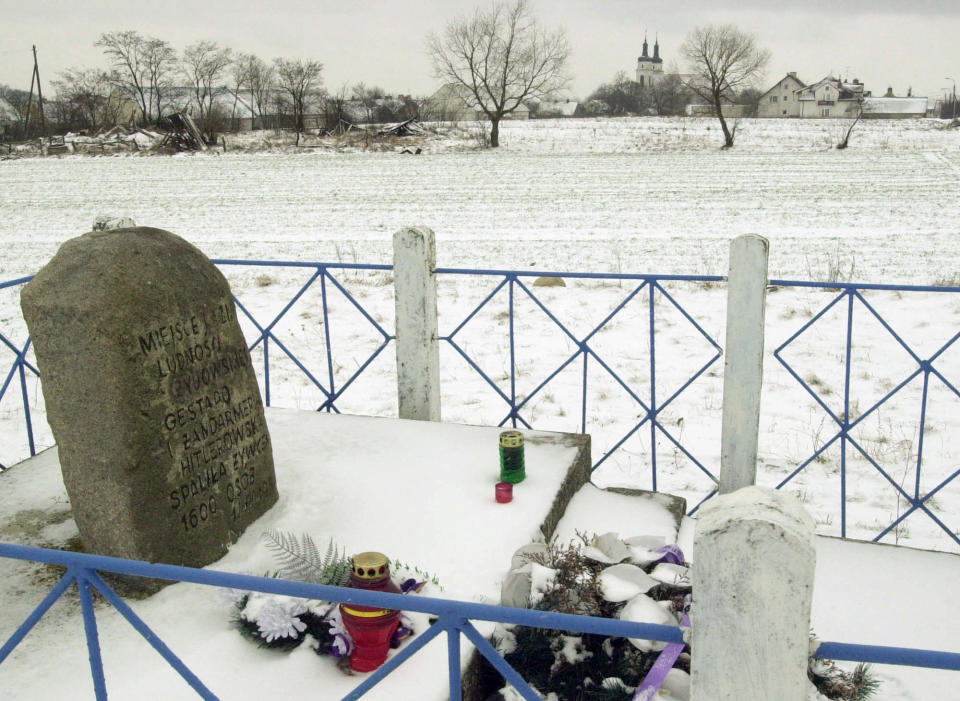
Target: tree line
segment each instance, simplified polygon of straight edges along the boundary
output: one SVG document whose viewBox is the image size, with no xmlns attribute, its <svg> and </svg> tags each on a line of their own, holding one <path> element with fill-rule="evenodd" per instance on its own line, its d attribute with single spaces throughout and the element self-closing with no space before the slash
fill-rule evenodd
<svg viewBox="0 0 960 701">
<path fill-rule="evenodd" d="M 104 32 L 95 43 L 107 57 L 108 69 L 72 68 L 59 72 L 51 82 L 57 97 L 44 100 L 44 116 L 61 130 L 98 132 L 120 124 L 154 125 L 173 112 L 189 111 L 204 134 L 211 138 L 217 132 L 234 129 L 239 116 L 253 120 L 252 128 L 290 128 L 303 132 L 307 114 L 320 115 L 322 123 L 314 126 L 335 128 L 345 121 L 398 121 L 415 116 L 419 105 L 408 96 L 389 97 L 383 89 L 361 83 L 328 91 L 323 87 L 323 65 L 319 60 L 276 58 L 269 62 L 251 53 L 238 52 L 209 40 L 194 42 L 178 52 L 169 42 L 131 30 Z M 0 85 L 0 94 L 20 113 L 20 129 L 27 123 L 36 127 L 23 137 L 39 134 L 39 108 L 33 107 L 27 120 L 28 92 Z"/>
<path fill-rule="evenodd" d="M 406 98 L 388 99 L 381 88 L 368 88 L 362 83 L 330 92 L 323 89 L 323 64 L 316 60 L 275 58 L 270 64 L 253 54 L 237 52 L 209 40 L 194 42 L 179 53 L 166 41 L 128 30 L 102 33 L 95 45 L 102 49 L 110 65 L 107 70 L 74 68 L 59 73 L 53 84 L 57 92 L 51 114 L 60 129 L 99 130 L 122 122 L 155 123 L 171 112 L 189 109 L 207 137 L 225 129 L 225 119 L 236 119 L 238 105 L 245 103 L 242 113 L 251 117 L 252 127 L 287 127 L 304 132 L 306 115 L 321 116 L 325 124 L 313 124 L 316 128 L 337 129 L 346 121 L 357 121 L 356 106 L 360 105 L 359 121 L 398 121 L 413 117 L 430 118 L 428 102 Z M 467 16 L 450 21 L 441 33 L 426 36 L 426 50 L 432 61 L 435 76 L 441 80 L 451 96 L 490 121 L 490 146 L 499 146 L 499 122 L 529 104 L 553 98 L 569 87 L 568 61 L 571 51 L 564 28 L 544 28 L 533 14 L 529 0 L 497 0 Z M 737 124 L 728 125 L 722 109 L 729 104 L 757 105 L 760 93 L 756 85 L 770 54 L 757 46 L 755 38 L 731 25 L 694 28 L 680 49 L 692 72 L 682 76 L 674 66 L 652 85 L 641 86 L 622 71 L 592 93 L 583 106 L 590 114 L 681 114 L 693 99 L 707 105 L 721 124 L 725 148 L 733 145 Z M 17 107 L 23 95 L 0 86 L 0 93 Z M 234 98 L 229 115 L 220 98 Z"/>
<path fill-rule="evenodd" d="M 497 0 L 488 7 L 475 10 L 473 15 L 452 20 L 440 34 L 427 35 L 427 50 L 433 62 L 434 74 L 476 105 L 491 123 L 490 146 L 499 146 L 499 122 L 529 101 L 546 99 L 569 87 L 568 62 L 571 50 L 564 29 L 543 27 L 533 14 L 528 0 Z M 662 115 L 683 114 L 688 104 L 695 100 L 707 106 L 720 123 L 726 149 L 733 146 L 737 123 L 728 124 L 723 109 L 728 104 L 748 104 L 755 113 L 761 93 L 756 85 L 769 59 L 769 52 L 757 46 L 755 37 L 731 25 L 709 25 L 692 30 L 680 50 L 691 71 L 683 76 L 675 67 L 663 74 L 662 78 L 647 87 L 629 79 L 627 72 L 618 72 L 611 83 L 602 84 L 585 102 L 582 111 L 588 114 L 655 114 Z"/>
</svg>

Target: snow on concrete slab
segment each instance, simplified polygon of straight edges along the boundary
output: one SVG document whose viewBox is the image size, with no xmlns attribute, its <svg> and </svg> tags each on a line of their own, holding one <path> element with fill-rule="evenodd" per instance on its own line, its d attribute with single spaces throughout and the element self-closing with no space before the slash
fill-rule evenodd
<svg viewBox="0 0 960 701">
<path fill-rule="evenodd" d="M 280 502 L 246 531 L 228 554 L 208 569 L 263 575 L 277 568 L 260 535 L 271 529 L 311 535 L 322 548 L 329 538 L 350 553 L 375 549 L 438 578 L 442 589 L 428 584 L 427 595 L 498 604 L 500 586 L 514 550 L 535 538 L 582 447 L 575 438 L 527 431 L 526 480 L 514 487 L 514 501 L 501 505 L 494 500 L 494 485 L 499 478 L 498 428 L 268 409 L 266 413 L 274 447 Z M 215 588 L 175 583 L 148 599 L 130 602 L 132 607 L 213 691 L 225 699 L 267 698 L 321 689 L 323 698 L 340 698 L 362 680 L 339 672 L 332 659 L 316 657 L 305 644 L 289 655 L 256 648 L 231 627 L 231 603 Z M 73 594 L 60 601 L 0 668 L 0 688 L 16 688 L 23 698 L 92 698 L 80 610 Z M 65 510 L 66 500 L 54 449 L 0 475 L 0 533 L 4 542 L 62 547 L 77 531 Z M 111 608 L 100 607 L 98 614 L 108 692 L 118 698 L 191 698 L 192 692 Z M 8 637 L 57 580 L 49 568 L 0 558 L 0 638 Z M 434 640 L 370 694 L 370 698 L 446 698 L 446 645 Z M 71 671 L 52 676 L 42 663 L 56 649 L 59 669 Z M 429 626 L 425 615 L 411 615 L 418 634 Z M 467 660 L 473 647 L 463 641 L 462 659 Z M 493 625 L 480 623 L 477 628 L 488 634 Z"/>
</svg>

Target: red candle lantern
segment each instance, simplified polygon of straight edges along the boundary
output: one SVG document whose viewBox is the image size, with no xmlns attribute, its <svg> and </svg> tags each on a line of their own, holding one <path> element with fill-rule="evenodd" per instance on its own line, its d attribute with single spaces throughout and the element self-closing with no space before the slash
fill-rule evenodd
<svg viewBox="0 0 960 701">
<path fill-rule="evenodd" d="M 374 670 L 384 663 L 391 645 L 391 639 L 399 624 L 401 611 L 351 604 L 340 603 L 340 610 L 344 625 L 354 642 L 354 650 L 350 657 L 350 667 L 357 672 L 368 672 Z M 388 558 L 383 554 L 376 552 L 365 552 L 354 556 L 349 586 L 361 589 L 394 593 L 401 593 L 399 588 L 391 581 Z"/>
</svg>

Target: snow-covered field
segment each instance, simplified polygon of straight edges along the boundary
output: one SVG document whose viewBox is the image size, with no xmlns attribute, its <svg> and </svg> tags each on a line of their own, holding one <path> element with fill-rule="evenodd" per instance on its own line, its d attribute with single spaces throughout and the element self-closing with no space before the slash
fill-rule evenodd
<svg viewBox="0 0 960 701">
<path fill-rule="evenodd" d="M 436 231 L 440 267 L 624 273 L 726 274 L 728 241 L 742 233 L 761 233 L 771 241 L 770 278 L 915 284 L 958 284 L 957 236 L 960 232 L 960 130 L 944 130 L 936 120 L 862 123 L 845 152 L 833 149 L 841 125 L 836 121 L 745 120 L 732 151 L 721 151 L 718 127 L 711 119 L 649 119 L 509 122 L 502 125 L 502 148 L 493 152 L 470 149 L 469 130 L 449 128 L 423 141 L 419 157 L 388 150 L 270 148 L 268 152 L 247 152 L 252 136 L 228 142 L 228 153 L 170 157 L 98 157 L 30 158 L 0 162 L 0 281 L 34 273 L 67 238 L 83 233 L 100 214 L 124 216 L 183 235 L 212 257 L 359 263 L 391 263 L 391 234 L 405 225 L 425 225 Z M 922 373 L 855 429 L 851 434 L 906 492 L 924 495 L 956 472 L 960 461 L 958 396 L 932 375 L 920 481 L 916 479 Z M 326 332 L 330 333 L 335 383 L 339 389 L 383 338 L 329 283 L 330 318 L 324 323 L 319 282 L 281 320 L 274 332 L 327 385 Z M 838 427 L 768 353 L 761 430 L 761 483 L 776 484 L 834 436 Z M 912 373 L 918 364 L 860 302 L 856 304 L 849 416 L 860 415 Z M 956 293 L 871 292 L 864 295 L 920 358 L 928 358 L 957 334 L 960 299 Z M 663 427 L 708 470 L 718 470 L 722 358 L 658 416 Z M 589 341 L 591 349 L 645 402 L 650 396 L 649 307 L 646 287 Z M 783 354 L 838 417 L 843 412 L 845 300 Z M 524 292 L 517 290 L 517 395 L 528 394 L 579 348 Z M 711 358 L 713 349 L 668 299 L 656 293 L 656 394 L 660 404 Z M 847 462 L 847 535 L 871 539 L 907 508 L 888 480 L 850 450 Z M 636 288 L 630 281 L 568 279 L 566 288 L 529 288 L 581 340 Z M 587 431 L 593 435 L 596 461 L 644 418 L 644 410 L 593 358 L 588 364 Z M 441 345 L 444 420 L 497 424 L 508 408 L 449 345 Z M 510 386 L 504 290 L 455 339 L 508 395 Z M 583 363 L 580 357 L 532 397 L 521 413 L 535 428 L 574 431 L 580 428 Z M 270 321 L 313 271 L 230 267 L 224 269 L 240 299 L 264 322 Z M 839 534 L 841 455 L 837 442 L 790 484 L 827 533 Z M 394 350 L 391 344 L 336 402 L 343 412 L 396 415 Z M 828 291 L 779 288 L 768 295 L 767 346 L 770 353 L 834 298 Z M 712 338 L 723 344 L 725 304 L 723 285 L 671 281 L 663 286 Z M 650 428 L 646 424 L 606 460 L 595 478 L 603 484 L 651 485 Z M 657 438 L 657 487 L 699 501 L 712 483 L 662 432 Z M 440 335 L 449 334 L 500 281 L 494 277 L 441 275 Z M 388 333 L 393 333 L 392 279 L 388 272 L 341 271 L 334 274 Z M 324 398 L 289 362 L 271 353 L 271 401 L 278 406 L 316 407 Z M 0 404 L 1 461 L 7 464 L 25 453 L 18 377 Z M 883 540 L 954 551 L 960 549 L 927 514 L 917 512 Z M 938 491 L 926 504 L 950 531 L 960 532 L 960 479 Z M 0 290 L 0 332 L 21 346 L 26 339 L 14 289 Z M 960 380 L 960 354 L 951 347 L 934 366 L 955 387 Z M 42 400 L 27 376 L 34 410 L 42 410 Z M 49 431 L 38 429 L 38 444 L 50 445 Z M 4 372 L 14 356 L 5 350 Z"/>
</svg>

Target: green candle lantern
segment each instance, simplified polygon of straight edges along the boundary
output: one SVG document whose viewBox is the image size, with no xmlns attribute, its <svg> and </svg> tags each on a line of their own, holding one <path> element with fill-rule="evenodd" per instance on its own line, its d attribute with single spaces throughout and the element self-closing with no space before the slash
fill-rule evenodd
<svg viewBox="0 0 960 701">
<path fill-rule="evenodd" d="M 499 440 L 500 470 L 500 481 L 513 484 L 521 482 L 525 479 L 524 448 L 524 436 L 520 431 L 511 430 L 500 433 Z"/>
</svg>

